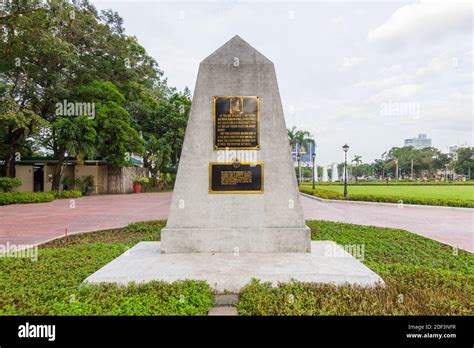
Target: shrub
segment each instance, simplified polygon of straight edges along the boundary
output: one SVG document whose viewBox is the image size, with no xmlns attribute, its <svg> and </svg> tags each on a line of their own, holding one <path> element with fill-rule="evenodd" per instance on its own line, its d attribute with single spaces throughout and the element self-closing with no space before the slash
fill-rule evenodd
<svg viewBox="0 0 474 348">
<path fill-rule="evenodd" d="M 314 192 L 312 189 L 302 188 L 304 187 L 300 188 L 300 192 L 301 192 L 321 198 L 326 199 L 337 199 L 341 200 L 345 198 L 344 197 L 343 194 L 341 194 L 335 191 L 324 189 L 316 189 Z"/>
<path fill-rule="evenodd" d="M 29 203 L 33 203 L 50 202 L 54 200 L 56 196 L 52 193 L 46 192 L 0 192 L 0 205 L 18 204 Z"/>
<path fill-rule="evenodd" d="M 349 194 L 347 198 L 346 198 L 340 193 L 334 191 L 316 188 L 314 191 L 310 188 L 301 187 L 300 192 L 315 196 L 324 199 L 346 200 L 388 203 L 397 203 L 423 205 L 444 206 L 474 208 L 474 202 L 458 199 L 436 198 L 427 198 L 407 197 L 379 195 L 357 194 Z"/>
<path fill-rule="evenodd" d="M 0 189 L 5 192 L 11 191 L 13 189 L 22 185 L 22 181 L 20 179 L 7 177 L 0 177 Z"/>
<path fill-rule="evenodd" d="M 419 181 L 371 181 L 359 181 L 357 182 L 353 181 L 348 182 L 348 186 L 450 186 L 454 185 L 459 186 L 467 186 L 474 185 L 474 181 L 456 181 L 452 182 L 436 181 L 425 181 L 427 182 Z M 337 182 L 318 182 L 317 185 L 320 186 L 341 186 L 345 184 L 342 180 Z M 301 186 L 306 186 L 307 187 L 312 185 L 312 183 L 302 183 Z"/>
<path fill-rule="evenodd" d="M 457 207 L 474 208 L 474 202 L 457 199 L 433 198 L 422 198 L 408 197 L 386 196 L 371 195 L 361 194 L 349 194 L 348 199 L 354 201 L 368 201 L 372 202 L 395 203 L 411 204 L 422 205 L 445 206 Z"/>
<path fill-rule="evenodd" d="M 82 192 L 78 190 L 65 190 L 55 194 L 59 198 L 78 198 L 82 196 Z"/>
<path fill-rule="evenodd" d="M 85 192 L 87 187 L 93 187 L 94 185 L 94 178 L 93 174 L 88 176 L 82 176 L 81 178 L 77 177 L 72 180 L 71 181 L 72 184 L 75 190 L 80 190 L 81 192 Z"/>
</svg>

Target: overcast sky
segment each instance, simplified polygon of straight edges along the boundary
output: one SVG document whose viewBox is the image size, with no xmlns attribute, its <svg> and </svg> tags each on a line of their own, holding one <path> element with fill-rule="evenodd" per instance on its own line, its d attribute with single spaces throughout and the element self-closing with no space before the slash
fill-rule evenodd
<svg viewBox="0 0 474 348">
<path fill-rule="evenodd" d="M 274 62 L 287 124 L 312 131 L 317 141 L 317 164 L 326 165 L 343 159 L 341 146 L 346 142 L 350 145 L 349 156 L 361 155 L 364 162 L 369 162 L 393 146 L 403 146 L 404 139 L 426 132 L 433 141 L 434 146 L 446 152 L 447 146 L 466 142 L 473 145 L 473 9 L 470 1 L 445 1 L 325 2 L 239 1 L 215 2 L 112 1 L 91 0 L 100 9 L 112 8 L 123 17 L 127 34 L 136 36 L 138 40 L 157 61 L 171 84 L 182 90 L 186 85 L 193 91 L 200 61 L 237 34 Z"/>
</svg>

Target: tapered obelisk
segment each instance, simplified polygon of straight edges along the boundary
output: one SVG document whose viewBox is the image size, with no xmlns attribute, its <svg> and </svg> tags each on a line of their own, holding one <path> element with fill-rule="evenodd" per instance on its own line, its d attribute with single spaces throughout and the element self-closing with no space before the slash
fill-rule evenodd
<svg viewBox="0 0 474 348">
<path fill-rule="evenodd" d="M 161 253 L 255 252 L 310 252 L 310 231 L 305 222 L 301 206 L 282 107 L 273 63 L 239 37 L 235 36 L 203 61 L 200 65 L 173 195 L 171 209 L 166 227 L 162 232 Z"/>
</svg>

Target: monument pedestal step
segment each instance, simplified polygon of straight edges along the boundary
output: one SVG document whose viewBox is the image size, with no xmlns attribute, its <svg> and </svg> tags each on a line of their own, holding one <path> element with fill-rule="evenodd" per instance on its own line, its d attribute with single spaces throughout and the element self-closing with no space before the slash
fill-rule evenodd
<svg viewBox="0 0 474 348">
<path fill-rule="evenodd" d="M 384 281 L 380 277 L 361 262 L 345 251 L 342 247 L 331 241 L 311 241 L 311 253 L 178 253 L 164 254 L 160 252 L 161 242 L 141 242 L 87 278 L 85 283 L 116 283 L 125 285 L 131 282 L 141 283 L 155 280 L 169 282 L 188 279 L 193 280 L 204 280 L 218 293 L 230 292 L 235 294 L 253 278 L 271 282 L 275 285 L 279 282 L 287 282 L 294 280 L 305 282 L 328 283 L 339 285 L 346 283 L 364 286 L 373 286 Z"/>
<path fill-rule="evenodd" d="M 164 228 L 161 233 L 161 249 L 162 253 L 259 253 L 308 253 L 311 251 L 310 236 L 311 232 L 308 226 L 303 227 L 289 228 L 276 227 L 268 228 L 190 228 L 186 229 L 174 228 Z"/>
</svg>

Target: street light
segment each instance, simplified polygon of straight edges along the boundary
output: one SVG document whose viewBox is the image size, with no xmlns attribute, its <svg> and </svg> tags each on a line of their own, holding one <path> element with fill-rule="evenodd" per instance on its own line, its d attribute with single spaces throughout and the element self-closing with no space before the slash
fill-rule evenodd
<svg viewBox="0 0 474 348">
<path fill-rule="evenodd" d="M 349 149 L 349 145 L 345 144 L 342 148 L 345 154 L 344 171 L 344 197 L 347 197 L 347 160 L 347 152 Z"/>
<path fill-rule="evenodd" d="M 298 184 L 302 183 L 301 182 L 301 172 L 300 168 L 301 160 L 301 154 L 299 153 L 297 154 L 298 170 Z"/>
<path fill-rule="evenodd" d="M 314 151 L 312 154 L 312 162 L 313 166 L 312 175 L 312 188 L 314 191 L 315 187 L 315 159 L 316 155 Z"/>
</svg>

